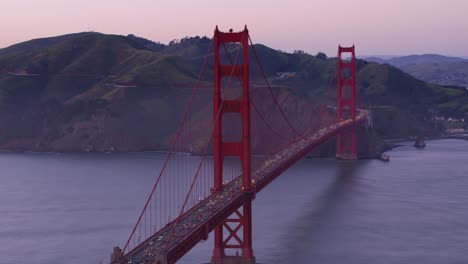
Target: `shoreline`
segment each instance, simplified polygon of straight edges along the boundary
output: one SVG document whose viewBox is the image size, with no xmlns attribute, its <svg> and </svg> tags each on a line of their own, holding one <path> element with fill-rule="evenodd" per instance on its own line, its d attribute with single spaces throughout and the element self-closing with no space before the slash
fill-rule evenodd
<svg viewBox="0 0 468 264">
<path fill-rule="evenodd" d="M 393 149 L 399 147 L 403 146 L 405 145 L 399 143 L 411 143 L 415 141 L 417 137 L 408 137 L 406 138 L 385 139 L 384 138 L 384 142 L 387 146 L 383 152 L 385 152 Z M 439 140 L 450 139 L 463 140 L 467 140 L 468 142 L 468 134 L 455 134 L 451 135 L 445 135 L 437 136 L 425 137 L 424 140 L 427 141 Z"/>
<path fill-rule="evenodd" d="M 427 136 L 423 138 L 426 140 L 436 140 L 449 139 L 453 139 L 468 140 L 468 131 L 467 133 L 457 134 L 446 134 L 438 136 Z M 417 137 L 405 137 L 401 138 L 392 138 L 384 139 L 384 142 L 389 144 L 407 142 L 415 141 Z"/>
<path fill-rule="evenodd" d="M 123 154 L 163 154 L 168 153 L 168 150 L 158 150 L 126 151 L 78 151 L 68 151 L 32 150 L 4 149 L 0 149 L 0 154 L 38 154 L 61 155 L 81 155 L 106 154 L 110 155 Z M 380 154 L 370 154 L 358 157 L 360 160 L 369 159 L 380 159 L 380 155 L 386 152 L 405 145 L 400 143 L 411 143 L 415 141 L 416 137 L 408 137 L 404 138 L 399 138 L 383 139 L 384 146 Z M 468 141 L 468 134 L 458 134 L 454 135 L 447 135 L 427 137 L 425 139 L 426 141 L 439 140 L 449 139 L 466 140 Z M 333 156 L 327 157 L 320 157 L 306 156 L 307 159 L 328 159 L 333 158 Z M 182 152 L 178 152 L 174 154 L 192 156 L 196 157 L 198 155 L 191 153 Z M 253 155 L 256 156 L 263 156 L 261 155 Z"/>
</svg>

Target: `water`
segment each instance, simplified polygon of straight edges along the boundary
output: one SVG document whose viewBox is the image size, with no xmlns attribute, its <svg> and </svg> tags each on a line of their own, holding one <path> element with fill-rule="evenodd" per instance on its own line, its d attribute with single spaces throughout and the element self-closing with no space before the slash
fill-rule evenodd
<svg viewBox="0 0 468 264">
<path fill-rule="evenodd" d="M 387 163 L 374 160 L 354 162 L 338 162 L 334 160 L 303 160 L 261 192 L 254 201 L 254 253 L 260 263 L 357 263 L 429 263 L 468 263 L 468 141 L 456 140 L 429 141 L 426 149 L 418 150 L 409 145 L 390 151 L 391 161 Z M 21 263 L 74 264 L 107 262 L 113 246 L 123 244 L 149 191 L 163 156 L 156 154 L 95 155 L 7 154 L 0 155 L 0 264 Z M 212 250 L 212 235 L 209 240 L 198 245 L 179 262 L 183 263 L 200 263 L 209 261 Z"/>
</svg>

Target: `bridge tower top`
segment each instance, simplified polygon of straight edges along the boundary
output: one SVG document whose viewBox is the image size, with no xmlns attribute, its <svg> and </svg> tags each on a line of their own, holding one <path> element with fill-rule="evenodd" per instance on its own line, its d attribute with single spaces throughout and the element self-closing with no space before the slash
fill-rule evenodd
<svg viewBox="0 0 468 264">
<path fill-rule="evenodd" d="M 352 119 L 354 121 L 356 117 L 356 66 L 355 47 L 354 45 L 350 47 L 345 47 L 339 46 L 338 51 L 338 63 L 337 61 L 338 75 L 337 81 L 338 85 L 338 94 L 337 98 L 338 102 L 337 109 L 337 114 L 338 122 L 348 119 Z"/>
</svg>

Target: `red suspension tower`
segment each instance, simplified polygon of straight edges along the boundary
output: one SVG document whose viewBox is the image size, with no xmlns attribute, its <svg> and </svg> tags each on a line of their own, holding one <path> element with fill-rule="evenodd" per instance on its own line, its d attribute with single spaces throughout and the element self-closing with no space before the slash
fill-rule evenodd
<svg viewBox="0 0 468 264">
<path fill-rule="evenodd" d="M 247 27 L 241 32 L 220 32 L 216 26 L 214 34 L 214 150 L 214 185 L 213 192 L 218 192 L 222 190 L 223 186 L 223 169 L 224 157 L 231 156 L 239 157 L 241 162 L 243 190 L 252 195 L 251 170 L 250 120 L 249 70 L 249 48 L 248 44 L 249 38 Z M 242 206 L 242 210 L 238 209 L 235 213 L 221 224 L 216 227 L 214 231 L 214 250 L 212 260 L 212 264 L 235 263 L 255 263 L 252 246 L 252 199 L 247 199 Z M 225 113 L 239 113 L 241 118 L 242 128 L 242 139 L 238 142 L 227 142 L 223 141 L 223 137 L 222 120 Z M 237 65 L 229 65 L 221 64 L 220 59 L 220 48 L 226 43 L 240 43 L 242 50 L 242 63 Z M 242 83 L 242 96 L 236 100 L 229 100 L 222 97 L 221 90 L 221 79 L 228 76 L 238 77 Z M 226 256 L 225 249 L 241 250 L 241 256 Z M 227 234 L 227 238 L 223 236 Z"/>
<path fill-rule="evenodd" d="M 351 120 L 355 121 L 356 117 L 356 70 L 355 45 L 351 47 L 343 47 L 339 46 L 338 52 L 337 73 L 337 114 L 338 122 L 351 119 Z M 337 158 L 346 159 L 357 159 L 356 140 L 356 130 L 354 125 L 348 130 L 338 135 L 337 146 Z M 350 54 L 350 57 L 346 59 L 343 58 L 343 53 Z"/>
</svg>

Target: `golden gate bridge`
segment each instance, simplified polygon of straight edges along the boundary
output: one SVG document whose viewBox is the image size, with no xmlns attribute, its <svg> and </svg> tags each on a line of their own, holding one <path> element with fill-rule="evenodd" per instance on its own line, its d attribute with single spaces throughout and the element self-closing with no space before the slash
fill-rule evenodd
<svg viewBox="0 0 468 264">
<path fill-rule="evenodd" d="M 216 27 L 212 41 L 204 59 L 200 73 L 194 86 L 178 128 L 172 140 L 164 162 L 141 212 L 122 250 L 115 248 L 110 263 L 175 263 L 198 243 L 207 239 L 212 230 L 214 238 L 213 254 L 210 262 L 214 264 L 233 263 L 256 263 L 252 238 L 252 203 L 258 193 L 282 173 L 319 146 L 336 137 L 337 141 L 336 157 L 343 159 L 357 160 L 356 126 L 366 121 L 370 115 L 368 111 L 358 107 L 356 103 L 356 64 L 355 47 L 338 47 L 336 87 L 328 86 L 321 104 L 303 108 L 313 112 L 312 117 L 302 121 L 300 116 L 291 116 L 296 105 L 287 104 L 288 100 L 279 90 L 288 88 L 276 88 L 271 86 L 246 26 L 241 32 L 222 32 Z M 201 81 L 208 67 L 213 69 L 212 105 L 206 105 L 206 100 L 199 99 L 208 95 L 199 91 L 206 85 Z M 255 62 L 264 85 L 251 84 L 251 59 Z M 223 166 L 227 160 L 233 160 L 237 167 Z M 337 105 L 330 111 L 329 103 L 334 99 Z M 238 255 L 228 254 L 235 251 L 242 253 Z M 194 156 L 183 154 L 191 152 Z"/>
</svg>

